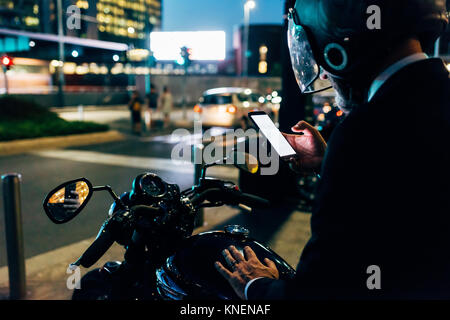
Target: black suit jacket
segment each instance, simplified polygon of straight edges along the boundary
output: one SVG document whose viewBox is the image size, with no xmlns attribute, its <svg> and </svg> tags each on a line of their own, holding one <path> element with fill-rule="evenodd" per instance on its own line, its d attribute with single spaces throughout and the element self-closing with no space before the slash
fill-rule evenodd
<svg viewBox="0 0 450 320">
<path fill-rule="evenodd" d="M 450 112 L 450 85 L 449 74 L 441 59 L 429 59 L 408 65 L 392 76 L 379 90 L 370 102 L 355 109 L 337 126 L 330 139 L 321 172 L 322 178 L 319 185 L 311 220 L 312 236 L 301 255 L 295 279 L 289 282 L 264 279 L 257 280 L 248 289 L 248 299 L 363 299 L 380 298 L 423 299 L 450 298 Z M 379 266 L 381 273 L 381 289 L 368 290 L 367 281 L 371 275 L 367 269 L 371 265 Z"/>
</svg>

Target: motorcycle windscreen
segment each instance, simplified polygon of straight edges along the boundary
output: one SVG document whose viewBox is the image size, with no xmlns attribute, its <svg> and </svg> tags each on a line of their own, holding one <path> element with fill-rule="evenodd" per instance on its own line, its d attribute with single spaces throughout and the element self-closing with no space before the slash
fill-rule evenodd
<svg viewBox="0 0 450 320">
<path fill-rule="evenodd" d="M 295 24 L 293 18 L 289 18 L 288 29 L 288 43 L 291 59 L 291 61 L 296 80 L 302 93 L 309 94 L 319 92 L 330 88 L 331 86 L 329 81 L 320 80 L 320 75 L 322 70 L 317 63 L 313 55 L 313 52 L 305 30 L 301 25 Z"/>
</svg>

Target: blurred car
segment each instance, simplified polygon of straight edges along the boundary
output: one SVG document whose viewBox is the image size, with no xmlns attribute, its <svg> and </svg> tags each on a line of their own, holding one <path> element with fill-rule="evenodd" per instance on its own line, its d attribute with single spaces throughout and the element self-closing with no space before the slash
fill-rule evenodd
<svg viewBox="0 0 450 320">
<path fill-rule="evenodd" d="M 255 92 L 248 88 L 226 87 L 212 89 L 205 91 L 200 99 L 198 104 L 193 108 L 196 115 L 195 119 L 201 122 L 203 127 L 214 127 L 212 126 L 241 128 L 246 129 L 251 125 L 247 115 L 250 111 L 264 111 L 270 115 L 273 119 L 276 118 L 277 108 L 262 95 Z"/>
</svg>

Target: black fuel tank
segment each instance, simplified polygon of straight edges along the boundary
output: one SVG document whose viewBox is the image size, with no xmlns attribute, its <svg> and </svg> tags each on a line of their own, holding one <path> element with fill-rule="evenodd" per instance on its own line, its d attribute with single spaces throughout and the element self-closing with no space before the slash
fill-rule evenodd
<svg viewBox="0 0 450 320">
<path fill-rule="evenodd" d="M 158 290 L 163 298 L 176 300 L 187 299 L 239 299 L 227 281 L 219 274 L 214 265 L 215 261 L 220 261 L 225 267 L 227 265 L 222 255 L 222 251 L 232 244 L 234 246 L 243 253 L 244 246 L 252 247 L 261 262 L 265 258 L 272 260 L 276 265 L 280 275 L 280 279 L 289 279 L 293 277 L 295 273 L 294 269 L 286 263 L 283 259 L 270 249 L 255 240 L 248 237 L 248 231 L 242 227 L 233 225 L 225 227 L 225 231 L 215 231 L 202 233 L 191 237 L 187 239 L 176 253 L 167 259 L 166 263 L 160 268 L 156 272 L 158 283 Z"/>
</svg>

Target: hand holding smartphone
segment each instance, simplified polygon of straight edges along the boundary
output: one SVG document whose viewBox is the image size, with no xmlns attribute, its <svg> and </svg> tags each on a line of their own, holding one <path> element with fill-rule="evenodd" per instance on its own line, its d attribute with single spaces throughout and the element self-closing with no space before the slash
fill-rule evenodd
<svg viewBox="0 0 450 320">
<path fill-rule="evenodd" d="M 251 112 L 248 115 L 248 116 L 254 124 L 258 127 L 260 131 L 267 139 L 278 154 L 281 159 L 289 161 L 290 160 L 297 157 L 297 155 L 295 151 L 270 118 L 265 112 L 261 111 Z"/>
</svg>

